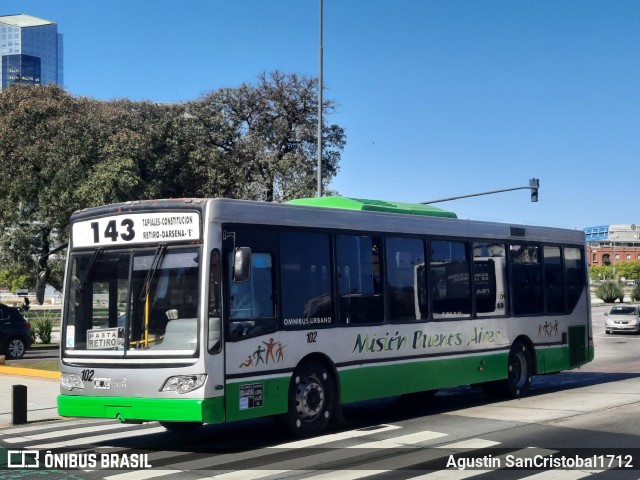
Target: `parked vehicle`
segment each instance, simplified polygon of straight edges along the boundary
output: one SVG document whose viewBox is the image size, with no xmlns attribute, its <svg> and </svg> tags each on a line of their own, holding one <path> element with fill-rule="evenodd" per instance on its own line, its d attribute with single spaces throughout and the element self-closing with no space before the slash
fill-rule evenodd
<svg viewBox="0 0 640 480">
<path fill-rule="evenodd" d="M 12 359 L 22 358 L 27 349 L 32 345 L 31 326 L 18 309 L 0 304 L 0 350 L 7 358 Z"/>
<path fill-rule="evenodd" d="M 609 313 L 605 313 L 606 318 L 605 327 L 606 334 L 610 334 L 613 332 L 629 332 L 640 333 L 640 308 L 632 306 L 614 306 Z"/>
</svg>

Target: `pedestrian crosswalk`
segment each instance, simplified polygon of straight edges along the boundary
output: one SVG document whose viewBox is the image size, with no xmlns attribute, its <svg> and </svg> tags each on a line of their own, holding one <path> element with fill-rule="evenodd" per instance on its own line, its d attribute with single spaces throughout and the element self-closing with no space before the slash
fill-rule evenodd
<svg viewBox="0 0 640 480">
<path fill-rule="evenodd" d="M 238 448 L 231 450 L 220 450 L 221 439 L 202 435 L 191 437 L 169 433 L 156 423 L 140 425 L 116 424 L 111 421 L 74 420 L 52 422 L 0 429 L 0 446 L 9 450 L 124 453 L 134 451 L 144 451 L 152 468 L 144 469 L 118 470 L 84 469 L 78 478 L 116 480 L 179 479 L 188 478 L 228 480 L 299 478 L 312 478 L 316 480 L 354 480 L 363 479 L 382 480 L 388 478 L 431 480 L 486 479 L 504 466 L 507 456 L 520 459 L 544 458 L 557 454 L 557 450 L 542 448 L 508 448 L 495 439 L 427 429 L 416 431 L 415 426 L 386 424 L 328 434 L 314 438 L 282 442 L 256 448 Z M 531 480 L 552 480 L 558 478 L 573 480 L 607 474 L 604 469 L 509 470 L 509 478 L 525 478 Z M 468 458 L 485 458 L 486 462 L 464 467 L 459 461 Z"/>
</svg>

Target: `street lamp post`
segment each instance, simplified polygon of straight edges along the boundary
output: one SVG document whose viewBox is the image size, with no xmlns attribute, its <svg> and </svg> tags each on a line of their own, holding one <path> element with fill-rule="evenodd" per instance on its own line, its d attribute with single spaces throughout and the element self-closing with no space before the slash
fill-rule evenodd
<svg viewBox="0 0 640 480">
<path fill-rule="evenodd" d="M 319 16 L 319 65 L 318 88 L 318 115 L 317 138 L 317 196 L 322 198 L 322 135 L 323 113 L 323 0 L 319 0 L 320 9 Z"/>
</svg>

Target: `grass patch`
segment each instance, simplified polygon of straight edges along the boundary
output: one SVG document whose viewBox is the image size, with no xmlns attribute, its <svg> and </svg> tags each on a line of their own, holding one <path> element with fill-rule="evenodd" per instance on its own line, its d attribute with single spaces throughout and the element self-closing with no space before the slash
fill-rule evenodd
<svg viewBox="0 0 640 480">
<path fill-rule="evenodd" d="M 25 362 L 22 360 L 9 360 L 5 362 L 4 366 L 14 367 L 36 369 L 40 370 L 55 371 L 59 371 L 59 360 L 46 360 L 30 362 Z"/>
</svg>

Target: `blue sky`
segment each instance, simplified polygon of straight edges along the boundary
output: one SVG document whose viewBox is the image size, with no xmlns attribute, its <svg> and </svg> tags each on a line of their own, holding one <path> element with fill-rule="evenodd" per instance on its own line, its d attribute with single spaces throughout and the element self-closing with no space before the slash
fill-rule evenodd
<svg viewBox="0 0 640 480">
<path fill-rule="evenodd" d="M 531 203 L 526 190 L 437 204 L 463 218 L 576 228 L 619 223 L 640 223 L 635 189 L 640 163 L 640 2 L 633 0 L 324 0 L 324 95 L 338 103 L 338 111 L 328 119 L 346 128 L 347 140 L 339 173 L 330 187 L 347 196 L 415 202 L 526 185 L 532 176 L 541 179 L 540 203 Z M 314 76 L 318 73 L 319 0 L 224 0 L 156 1 L 2 0 L 0 14 L 25 13 L 56 21 L 64 38 L 65 88 L 73 94 L 103 99 L 126 98 L 168 102 L 192 100 L 216 88 L 254 82 L 259 72 L 277 70 Z"/>
</svg>

